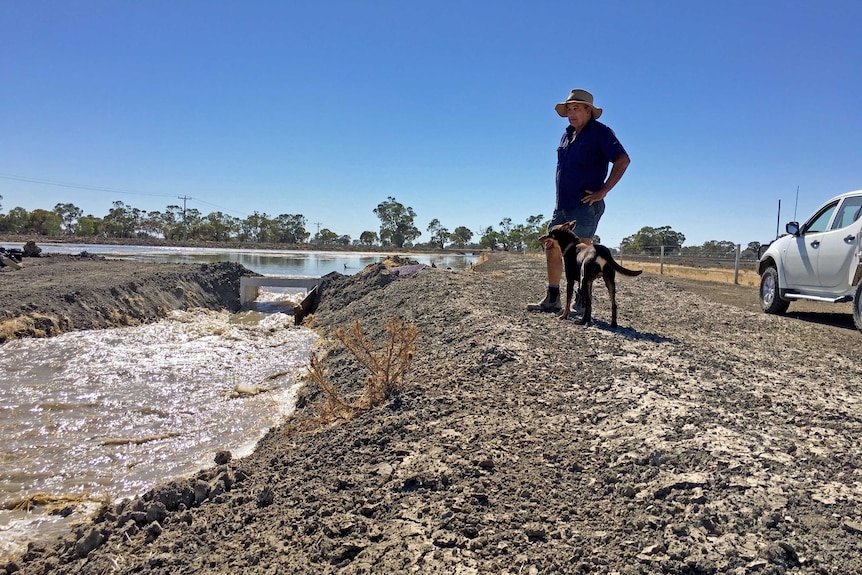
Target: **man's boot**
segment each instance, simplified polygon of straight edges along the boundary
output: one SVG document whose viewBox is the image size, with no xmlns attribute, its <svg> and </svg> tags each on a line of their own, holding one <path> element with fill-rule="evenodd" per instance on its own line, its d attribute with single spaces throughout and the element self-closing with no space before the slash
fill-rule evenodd
<svg viewBox="0 0 862 575">
<path fill-rule="evenodd" d="M 545 297 L 542 301 L 536 304 L 527 304 L 527 311 L 550 313 L 562 313 L 562 307 L 560 297 L 560 291 L 558 286 L 556 289 L 549 287 Z"/>
<path fill-rule="evenodd" d="M 582 316 L 584 313 L 584 307 L 582 299 L 580 293 L 576 292 L 576 296 L 574 301 L 571 307 L 571 313 Z"/>
</svg>

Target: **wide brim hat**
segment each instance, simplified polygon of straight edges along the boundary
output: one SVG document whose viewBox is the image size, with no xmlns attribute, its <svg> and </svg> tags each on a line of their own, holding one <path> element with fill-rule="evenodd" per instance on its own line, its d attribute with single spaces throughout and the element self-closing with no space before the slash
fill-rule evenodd
<svg viewBox="0 0 862 575">
<path fill-rule="evenodd" d="M 559 116 L 563 117 L 567 117 L 566 105 L 573 102 L 586 104 L 590 106 L 593 118 L 598 119 L 601 115 L 603 111 L 601 108 L 597 108 L 593 103 L 593 97 L 591 93 L 585 90 L 579 89 L 573 89 L 566 101 L 556 104 L 555 109 Z"/>
</svg>

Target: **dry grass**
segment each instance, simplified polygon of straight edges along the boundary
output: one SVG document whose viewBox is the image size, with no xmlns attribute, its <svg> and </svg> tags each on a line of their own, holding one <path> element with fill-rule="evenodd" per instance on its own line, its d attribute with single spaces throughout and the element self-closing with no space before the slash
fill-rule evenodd
<svg viewBox="0 0 862 575">
<path fill-rule="evenodd" d="M 19 334 L 27 333 L 28 330 L 32 329 L 32 320 L 28 323 L 25 318 L 20 316 L 11 319 L 7 319 L 0 322 L 0 343 L 2 343 L 16 339 Z"/>
<path fill-rule="evenodd" d="M 0 321 L 0 343 L 4 343 L 22 337 L 34 337 L 41 338 L 62 333 L 70 324 L 69 319 L 59 318 L 54 316 L 37 313 L 18 316 Z"/>
<path fill-rule="evenodd" d="M 9 501 L 3 504 L 2 508 L 6 510 L 29 512 L 41 507 L 46 514 L 53 514 L 59 512 L 69 507 L 90 502 L 100 502 L 104 503 L 108 501 L 107 497 L 96 499 L 82 495 L 63 495 L 57 496 L 44 493 L 35 493 L 18 500 Z"/>
<path fill-rule="evenodd" d="M 322 390 L 323 400 L 315 405 L 319 415 L 313 421 L 317 424 L 351 420 L 356 414 L 380 405 L 388 398 L 401 392 L 405 386 L 405 376 L 416 351 L 415 340 L 419 333 L 418 328 L 401 320 L 392 318 L 385 324 L 389 339 L 379 347 L 366 336 L 358 319 L 348 329 L 342 328 L 335 329 L 334 336 L 369 372 L 363 384 L 363 389 L 359 397 L 352 400 L 344 397 L 335 385 L 330 382 L 319 360 L 313 355 L 308 376 Z"/>
<path fill-rule="evenodd" d="M 627 268 L 642 270 L 649 273 L 721 283 L 734 283 L 734 270 L 727 268 L 713 268 L 685 266 L 665 263 L 662 270 L 661 263 L 644 261 L 630 260 L 621 263 Z M 760 277 L 754 270 L 740 269 L 737 283 L 743 286 L 756 287 L 760 285 Z M 532 253 L 528 256 L 545 259 L 544 253 Z"/>
<path fill-rule="evenodd" d="M 644 262 L 632 262 L 625 265 L 634 269 L 641 269 L 647 272 L 662 275 L 722 283 L 734 283 L 734 270 L 718 268 L 701 268 L 673 265 L 665 263 L 662 270 L 660 263 Z M 743 286 L 756 287 L 760 285 L 760 277 L 754 270 L 739 270 L 738 279 L 738 284 Z"/>
</svg>

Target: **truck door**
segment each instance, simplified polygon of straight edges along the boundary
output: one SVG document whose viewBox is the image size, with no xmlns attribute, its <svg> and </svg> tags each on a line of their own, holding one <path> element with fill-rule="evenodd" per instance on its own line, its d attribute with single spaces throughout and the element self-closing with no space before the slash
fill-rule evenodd
<svg viewBox="0 0 862 575">
<path fill-rule="evenodd" d="M 819 255 L 817 259 L 817 268 L 821 287 L 827 291 L 839 295 L 843 295 L 850 289 L 850 282 L 860 246 L 858 245 L 860 227 L 862 227 L 862 196 L 851 196 L 843 199 L 828 230 L 820 237 Z"/>
<path fill-rule="evenodd" d="M 825 206 L 804 224 L 799 235 L 788 246 L 783 258 L 786 288 L 790 289 L 809 288 L 820 288 L 820 283 L 818 277 L 818 260 L 823 236 L 827 229 L 838 203 L 837 201 Z"/>
</svg>

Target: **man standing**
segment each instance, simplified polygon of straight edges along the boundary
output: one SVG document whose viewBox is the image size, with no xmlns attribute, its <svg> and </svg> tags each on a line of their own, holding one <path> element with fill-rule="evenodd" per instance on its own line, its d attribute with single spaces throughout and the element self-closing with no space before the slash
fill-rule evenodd
<svg viewBox="0 0 862 575">
<path fill-rule="evenodd" d="M 556 186 L 556 206 L 548 228 L 576 219 L 575 233 L 584 243 L 591 244 L 605 207 L 604 197 L 620 180 L 630 163 L 630 158 L 612 130 L 604 124 L 597 121 L 603 110 L 594 106 L 592 94 L 584 90 L 574 88 L 565 102 L 556 105 L 555 109 L 560 116 L 568 118 L 569 124 L 561 140 L 557 153 Z M 558 245 L 550 239 L 544 245 L 546 254 L 548 283 L 545 299 L 537 304 L 529 304 L 526 310 L 553 313 L 561 313 L 560 284 L 563 268 L 562 255 Z"/>
</svg>

